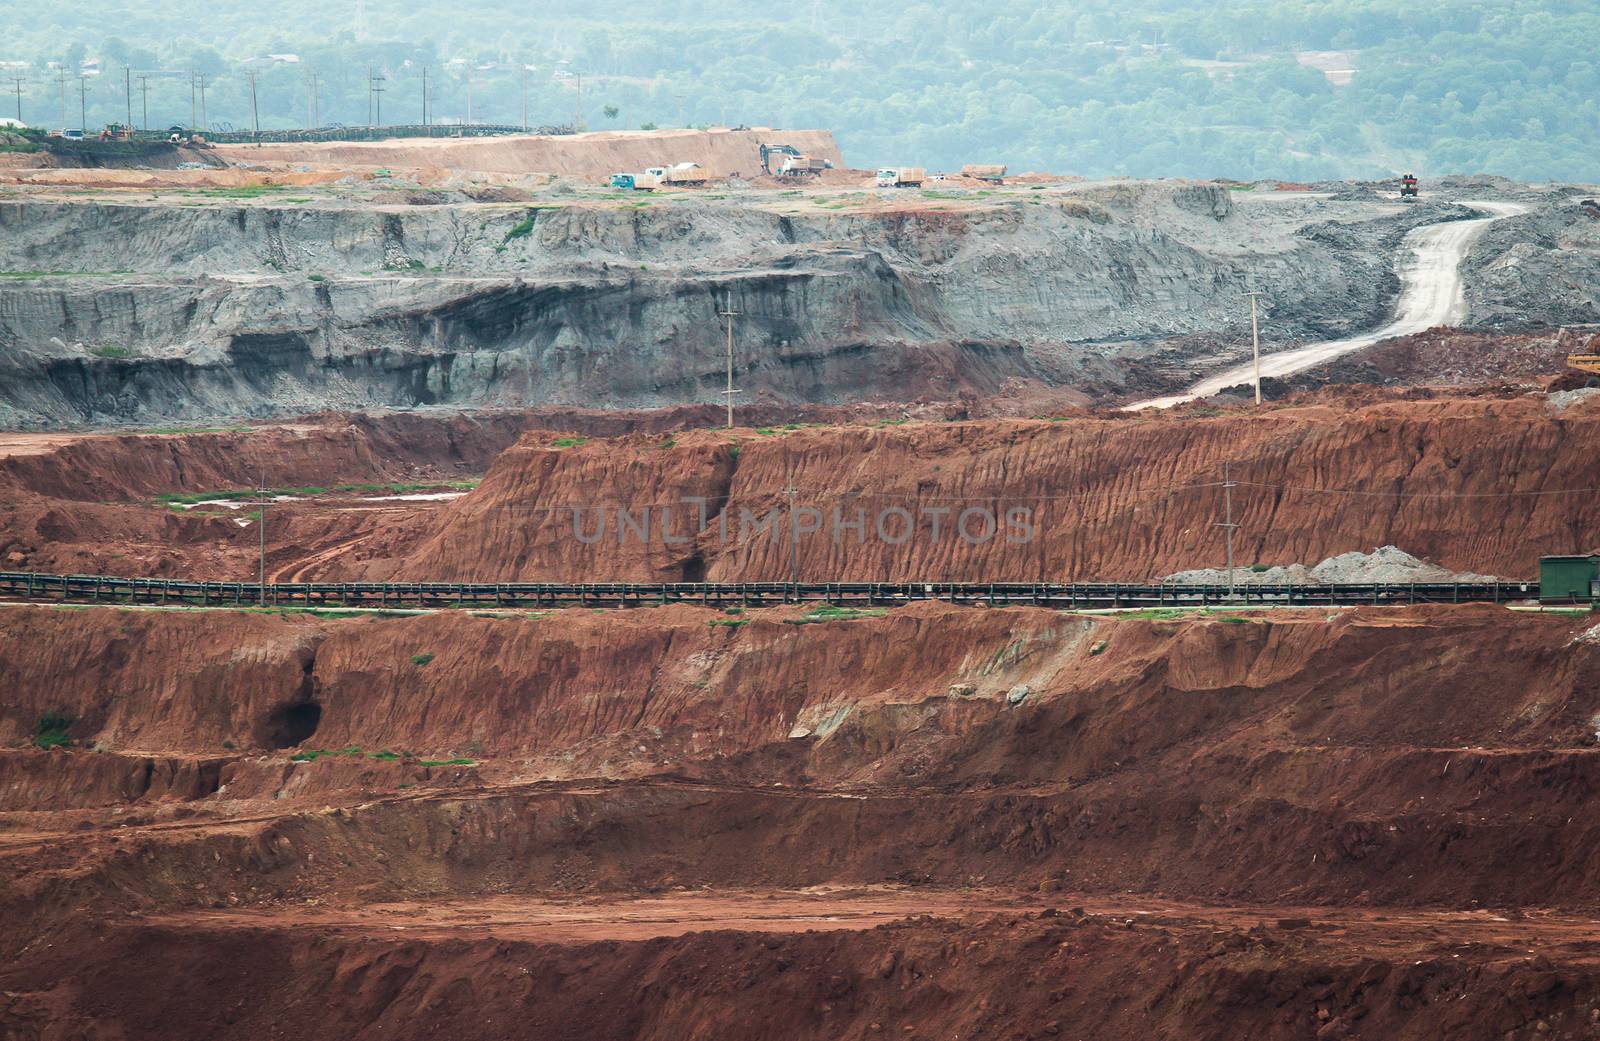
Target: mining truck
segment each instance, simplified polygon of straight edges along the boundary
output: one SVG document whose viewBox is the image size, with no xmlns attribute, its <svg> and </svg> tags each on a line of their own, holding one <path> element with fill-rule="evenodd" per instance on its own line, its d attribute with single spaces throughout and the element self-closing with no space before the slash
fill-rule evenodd
<svg viewBox="0 0 1600 1041">
<path fill-rule="evenodd" d="M 794 177 L 815 176 L 830 168 L 834 165 L 829 161 L 821 158 L 802 155 L 792 155 L 786 157 L 777 174 L 783 177 Z"/>
<path fill-rule="evenodd" d="M 902 167 L 898 168 L 882 168 L 877 171 L 875 182 L 876 187 L 919 187 L 925 179 L 925 172 L 923 168 L 917 167 Z"/>
<path fill-rule="evenodd" d="M 677 187 L 694 187 L 703 186 L 707 181 L 706 171 L 698 163 L 690 162 L 681 162 L 665 169 L 661 176 L 661 183 Z"/>
<path fill-rule="evenodd" d="M 1414 199 L 1419 197 L 1418 180 L 1414 174 L 1406 173 L 1401 180 L 1400 198 L 1404 199 Z"/>
</svg>

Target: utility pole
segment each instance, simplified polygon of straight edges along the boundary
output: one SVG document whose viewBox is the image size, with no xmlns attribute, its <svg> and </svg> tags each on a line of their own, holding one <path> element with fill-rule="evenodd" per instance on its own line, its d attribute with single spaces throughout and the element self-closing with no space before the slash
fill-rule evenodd
<svg viewBox="0 0 1600 1041">
<path fill-rule="evenodd" d="M 141 81 L 142 123 L 142 129 L 149 130 L 148 109 L 148 76 L 141 74 Z"/>
<path fill-rule="evenodd" d="M 84 132 L 87 137 L 86 102 L 87 77 L 80 75 L 80 127 Z"/>
<path fill-rule="evenodd" d="M 785 489 L 788 498 L 790 529 L 791 534 L 790 543 L 790 570 L 791 584 L 796 600 L 798 599 L 798 524 L 795 506 L 796 488 L 792 484 Z"/>
<path fill-rule="evenodd" d="M 307 96 L 308 130 L 314 129 L 320 124 L 320 116 L 318 102 L 318 74 L 313 71 L 308 71 L 307 76 L 308 92 Z"/>
<path fill-rule="evenodd" d="M 205 99 L 206 77 L 202 72 L 199 77 L 199 96 L 201 128 L 203 129 L 207 124 L 207 117 Z"/>
<path fill-rule="evenodd" d="M 429 114 L 428 109 L 429 105 L 428 90 L 428 69 L 425 65 L 422 69 L 422 125 L 426 128 L 429 124 Z"/>
<path fill-rule="evenodd" d="M 381 84 L 385 81 L 385 77 L 381 75 L 376 75 L 373 79 L 373 83 L 372 87 L 374 100 L 375 125 L 382 127 L 381 110 L 381 94 L 386 90 Z"/>
<path fill-rule="evenodd" d="M 1233 554 L 1234 532 L 1239 526 L 1232 518 L 1232 490 L 1237 484 L 1231 481 L 1230 464 L 1225 461 L 1223 486 L 1225 499 L 1225 520 L 1215 525 L 1225 529 L 1226 541 L 1227 588 L 1229 602 L 1233 602 L 1235 591 L 1234 558 Z"/>
<path fill-rule="evenodd" d="M 131 131 L 132 127 L 131 108 L 131 73 L 129 67 L 125 65 L 124 69 L 126 110 L 126 124 Z"/>
<path fill-rule="evenodd" d="M 1258 407 L 1262 402 L 1259 337 L 1257 303 L 1258 291 L 1251 291 L 1247 294 L 1250 298 L 1251 308 L 1252 337 L 1254 368 L 1254 383 L 1255 403 Z"/>
<path fill-rule="evenodd" d="M 191 75 L 191 120 L 188 128 L 192 131 L 196 129 L 198 116 L 196 89 L 196 74 L 192 70 Z"/>
<path fill-rule="evenodd" d="M 718 312 L 727 321 L 726 378 L 726 388 L 725 392 L 727 415 L 727 428 L 731 429 L 734 424 L 734 396 L 737 392 L 733 385 L 733 319 L 740 313 L 732 309 L 731 293 L 726 309 Z"/>
<path fill-rule="evenodd" d="M 265 538 L 266 528 L 267 494 L 263 473 L 258 474 L 260 510 L 258 519 L 259 561 L 258 582 L 259 604 L 265 607 L 266 599 L 265 566 Z"/>
<path fill-rule="evenodd" d="M 16 76 L 14 80 L 16 96 L 16 119 L 20 124 L 22 121 L 22 78 Z"/>
<path fill-rule="evenodd" d="M 253 68 L 249 73 L 249 83 L 252 106 L 253 129 L 257 144 L 259 148 L 259 119 L 257 101 L 257 77 L 256 72 Z"/>
</svg>

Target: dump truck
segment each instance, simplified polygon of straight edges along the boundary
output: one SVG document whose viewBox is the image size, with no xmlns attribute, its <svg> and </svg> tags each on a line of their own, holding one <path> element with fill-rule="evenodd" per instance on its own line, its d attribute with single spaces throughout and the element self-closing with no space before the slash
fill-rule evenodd
<svg viewBox="0 0 1600 1041">
<path fill-rule="evenodd" d="M 920 186 L 925 178 L 925 172 L 923 168 L 917 167 L 900 167 L 898 168 L 882 168 L 877 171 L 875 183 L 877 187 L 915 187 Z"/>
<path fill-rule="evenodd" d="M 960 172 L 963 177 L 989 182 L 996 184 L 1002 184 L 1008 168 L 1002 164 L 968 164 L 963 166 Z"/>
<path fill-rule="evenodd" d="M 801 155 L 792 155 L 786 157 L 778 172 L 778 176 L 789 177 L 795 177 L 814 176 L 834 166 L 830 161 L 817 157 Z"/>
<path fill-rule="evenodd" d="M 661 183 L 677 187 L 692 187 L 703 186 L 707 181 L 706 171 L 698 163 L 690 162 L 682 162 L 665 169 L 661 176 Z"/>
<path fill-rule="evenodd" d="M 1418 180 L 1414 174 L 1407 173 L 1401 178 L 1400 199 L 1414 199 L 1419 197 Z"/>
<path fill-rule="evenodd" d="M 633 189 L 644 191 L 651 191 L 665 184 L 666 167 L 651 167 L 639 173 L 630 175 Z"/>
<path fill-rule="evenodd" d="M 636 187 L 636 178 L 634 174 L 618 172 L 611 175 L 610 182 L 610 187 L 632 190 Z"/>
</svg>

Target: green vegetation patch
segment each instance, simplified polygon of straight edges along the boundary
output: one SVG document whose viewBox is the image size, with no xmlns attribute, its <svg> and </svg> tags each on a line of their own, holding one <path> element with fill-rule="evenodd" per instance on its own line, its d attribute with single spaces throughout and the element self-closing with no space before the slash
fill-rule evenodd
<svg viewBox="0 0 1600 1041">
<path fill-rule="evenodd" d="M 887 608 L 862 608 L 842 607 L 831 605 L 820 605 L 798 618 L 785 619 L 786 624 L 803 625 L 834 621 L 845 621 L 866 618 L 880 618 L 887 614 Z"/>
<path fill-rule="evenodd" d="M 46 749 L 65 746 L 70 743 L 68 730 L 73 720 L 69 717 L 50 714 L 42 716 L 37 720 L 33 742 L 36 747 Z"/>
<path fill-rule="evenodd" d="M 531 234 L 535 227 L 536 221 L 536 212 L 529 212 L 525 217 L 505 233 L 503 242 L 508 242 L 525 237 Z"/>
<path fill-rule="evenodd" d="M 588 437 L 577 436 L 557 439 L 551 443 L 555 448 L 567 448 L 580 446 L 588 442 Z"/>
<path fill-rule="evenodd" d="M 435 659 L 435 655 L 430 652 L 428 653 L 422 653 L 414 655 L 410 659 L 413 665 L 420 667 L 425 666 Z"/>
</svg>

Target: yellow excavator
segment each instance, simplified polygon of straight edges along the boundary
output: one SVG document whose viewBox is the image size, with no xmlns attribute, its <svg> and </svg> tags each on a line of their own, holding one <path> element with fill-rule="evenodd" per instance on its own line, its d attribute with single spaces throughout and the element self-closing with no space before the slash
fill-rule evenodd
<svg viewBox="0 0 1600 1041">
<path fill-rule="evenodd" d="M 1560 332 L 1558 342 L 1564 341 L 1569 350 L 1566 358 L 1566 364 L 1568 368 L 1594 376 L 1600 376 L 1600 334 L 1564 328 Z"/>
</svg>

